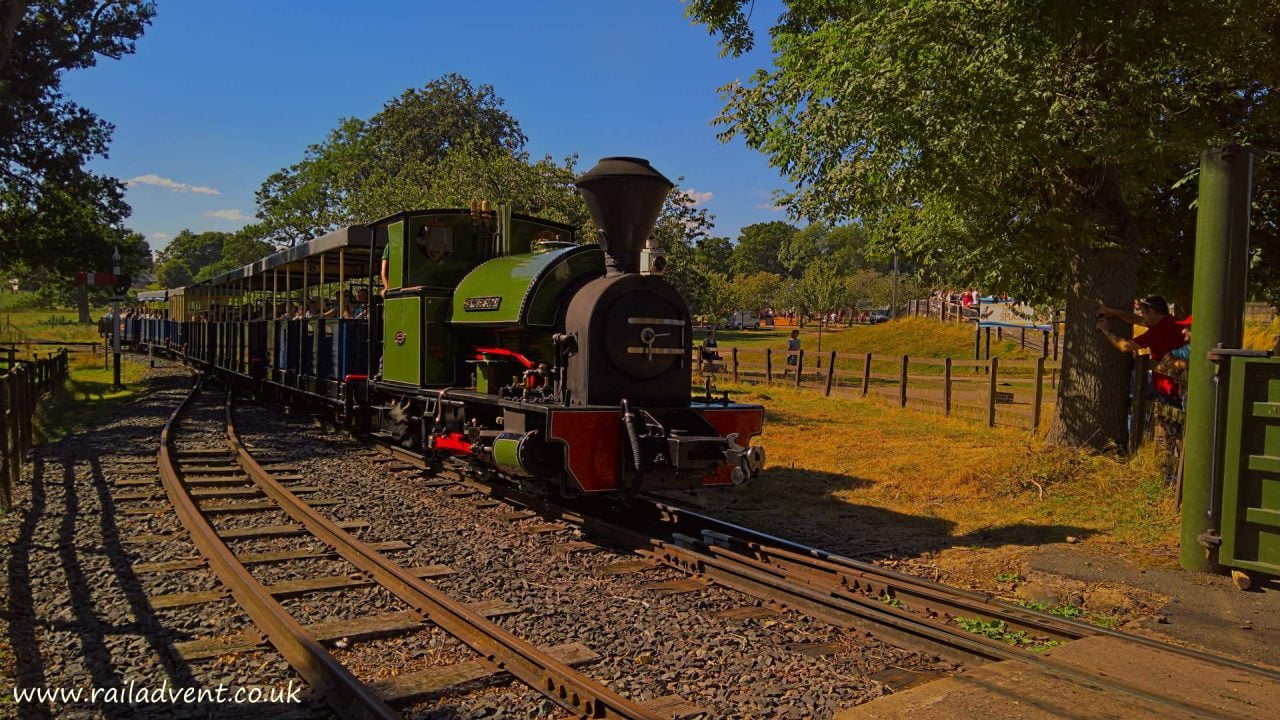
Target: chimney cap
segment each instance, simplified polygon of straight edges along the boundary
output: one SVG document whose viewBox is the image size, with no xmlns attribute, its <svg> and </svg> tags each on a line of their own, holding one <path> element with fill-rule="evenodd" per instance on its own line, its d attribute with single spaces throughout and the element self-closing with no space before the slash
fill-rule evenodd
<svg viewBox="0 0 1280 720">
<path fill-rule="evenodd" d="M 575 179 L 575 184 L 580 185 L 585 182 L 610 177 L 625 176 L 639 178 L 645 177 L 660 181 L 673 188 L 675 184 L 654 168 L 647 159 L 638 157 L 624 156 L 609 156 L 601 158 L 595 166 L 582 175 Z"/>
</svg>

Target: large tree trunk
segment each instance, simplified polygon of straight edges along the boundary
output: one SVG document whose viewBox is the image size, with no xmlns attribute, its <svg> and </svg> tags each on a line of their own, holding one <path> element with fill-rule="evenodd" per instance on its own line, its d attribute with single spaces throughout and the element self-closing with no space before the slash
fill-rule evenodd
<svg viewBox="0 0 1280 720">
<path fill-rule="evenodd" d="M 1089 446 L 1098 449 L 1123 449 L 1127 447 L 1129 398 L 1132 357 L 1115 349 L 1095 327 L 1098 303 L 1126 310 L 1131 310 L 1136 283 L 1138 233 L 1132 217 L 1125 206 L 1115 176 L 1109 173 L 1097 195 L 1090 214 L 1107 227 L 1113 242 L 1094 244 L 1079 241 L 1072 250 L 1067 291 L 1062 368 L 1054 419 L 1049 431 L 1049 440 L 1054 443 Z M 1112 331 L 1123 337 L 1129 336 L 1130 329 L 1117 321 L 1112 321 Z"/>
<path fill-rule="evenodd" d="M 92 322 L 88 300 L 88 286 L 81 285 L 77 287 L 75 294 L 77 310 L 78 310 L 78 323 L 85 324 Z"/>
<path fill-rule="evenodd" d="M 28 4 L 25 0 L 0 0 L 0 69 L 4 69 L 12 53 L 13 41 L 17 30 L 25 14 Z"/>
</svg>

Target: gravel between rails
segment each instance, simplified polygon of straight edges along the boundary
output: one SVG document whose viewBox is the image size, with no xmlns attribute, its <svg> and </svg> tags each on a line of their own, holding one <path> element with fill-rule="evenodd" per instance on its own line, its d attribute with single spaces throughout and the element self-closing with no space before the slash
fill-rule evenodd
<svg viewBox="0 0 1280 720">
<path fill-rule="evenodd" d="M 318 428 L 306 418 L 281 415 L 276 408 L 241 403 L 235 415 L 242 438 L 257 452 L 266 452 L 295 464 L 308 483 L 322 487 L 318 495 L 340 501 L 322 511 L 339 520 L 366 519 L 373 525 L 360 535 L 365 540 L 404 540 L 414 548 L 393 557 L 406 566 L 446 563 L 458 572 L 435 580 L 442 589 L 461 600 L 500 599 L 524 611 L 498 620 L 504 627 L 541 646 L 580 641 L 603 657 L 582 670 L 632 699 L 647 700 L 675 693 L 708 710 L 710 717 L 829 718 L 835 710 L 866 702 L 889 691 L 886 686 L 868 676 L 892 667 L 939 673 L 951 669 L 948 664 L 789 612 L 772 618 L 737 621 L 720 620 L 713 612 L 758 604 L 753 598 L 717 587 L 664 596 L 644 586 L 682 576 L 674 571 L 658 568 L 635 574 L 601 577 L 596 574 L 603 566 L 633 557 L 608 550 L 566 553 L 557 546 L 577 538 L 572 530 L 537 535 L 521 528 L 544 520 L 507 521 L 508 505 L 479 509 L 467 498 L 448 497 L 443 489 L 427 487 L 419 470 L 398 470 L 395 463 L 375 462 L 367 450 L 343 434 Z M 523 685 L 492 685 L 464 696 L 420 703 L 407 714 L 422 717 L 524 717 L 555 712 Z M 441 662 L 438 651 L 455 661 L 468 656 L 454 653 L 452 641 L 426 648 L 409 641 L 352 647 L 348 652 L 365 679 L 410 671 Z M 354 593 L 306 596 L 313 602 L 349 602 Z M 825 643 L 820 655 L 804 654 Z"/>
<path fill-rule="evenodd" d="M 115 494 L 134 489 L 115 487 L 118 480 L 156 477 L 134 472 L 142 466 L 154 471 L 160 428 L 191 386 L 191 376 L 181 368 L 163 365 L 150 372 L 147 392 L 89 431 L 36 448 L 15 495 L 16 510 L 0 516 L 0 559 L 5 572 L 0 611 L 0 718 L 189 718 L 234 717 L 283 719 L 326 716 L 325 709 L 308 700 L 300 704 L 163 703 L 13 702 L 13 687 L 26 688 L 136 688 L 217 688 L 284 687 L 301 681 L 274 652 L 249 653 L 212 662 L 188 664 L 176 659 L 171 644 L 193 638 L 228 634 L 246 626 L 248 620 L 229 603 L 156 611 L 147 603 L 147 595 L 212 588 L 217 583 L 207 572 L 137 574 L 132 564 L 192 557 L 196 552 L 170 510 L 149 515 L 123 515 L 117 510 L 148 501 L 115 502 Z M 162 542 L 129 544 L 131 537 L 166 532 L 174 536 Z M 210 443 L 216 442 L 215 432 L 203 433 Z"/>
</svg>

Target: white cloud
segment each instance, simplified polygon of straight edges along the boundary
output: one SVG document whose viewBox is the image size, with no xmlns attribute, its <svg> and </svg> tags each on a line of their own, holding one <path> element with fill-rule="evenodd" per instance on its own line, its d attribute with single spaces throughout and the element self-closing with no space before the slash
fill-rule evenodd
<svg viewBox="0 0 1280 720">
<path fill-rule="evenodd" d="M 220 191 L 214 188 L 206 186 L 197 186 L 180 182 L 153 174 L 145 174 L 126 181 L 126 185 L 149 185 L 171 189 L 178 192 L 186 192 L 211 195 L 221 195 Z"/>
<path fill-rule="evenodd" d="M 755 209 L 771 211 L 776 212 L 782 212 L 785 208 L 781 206 L 770 203 L 761 203 L 761 204 L 754 205 Z"/>
<path fill-rule="evenodd" d="M 694 206 L 703 205 L 713 199 L 713 193 L 709 191 L 699 192 L 692 188 L 681 191 L 683 195 L 691 200 Z"/>
<path fill-rule="evenodd" d="M 230 221 L 247 222 L 253 220 L 253 217 L 245 214 L 241 211 L 237 209 L 221 209 L 207 211 L 202 214 L 206 217 L 216 218 Z"/>
<path fill-rule="evenodd" d="M 150 239 L 161 241 L 169 240 L 173 238 L 171 234 L 163 232 L 154 232 L 146 236 Z"/>
</svg>

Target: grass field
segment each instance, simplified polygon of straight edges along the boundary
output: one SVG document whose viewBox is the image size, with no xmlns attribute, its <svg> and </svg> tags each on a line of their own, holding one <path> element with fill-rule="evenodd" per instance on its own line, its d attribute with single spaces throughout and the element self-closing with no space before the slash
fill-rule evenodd
<svg viewBox="0 0 1280 720">
<path fill-rule="evenodd" d="M 114 410 L 137 396 L 147 366 L 125 354 L 122 363 L 122 390 L 112 389 L 112 371 L 104 365 L 103 354 L 88 352 L 88 347 L 75 347 L 69 358 L 70 377 L 63 387 L 53 392 L 40 403 L 35 420 L 35 433 L 38 441 L 43 442 L 62 437 L 99 422 Z M 101 342 L 96 323 L 77 324 L 75 309 L 61 308 L 50 310 L 0 310 L 0 340 L 11 341 L 19 338 L 69 342 Z M 29 350 L 43 355 L 58 349 L 58 345 L 32 345 Z M 107 312 L 107 308 L 93 308 L 91 314 L 95 319 Z M 23 354 L 29 358 L 26 348 L 21 347 Z"/>
<path fill-rule="evenodd" d="M 1129 459 L 1048 446 L 1023 430 L 985 427 L 976 423 L 862 400 L 831 399 L 785 387 L 728 386 L 739 400 L 765 404 L 767 411 L 763 442 L 769 458 L 762 477 L 731 492 L 708 491 L 700 494 L 707 511 L 735 522 L 829 550 L 854 555 L 876 554 L 904 558 L 913 573 L 939 569 L 949 582 L 994 590 L 997 575 L 1016 571 L 1027 554 L 1047 543 L 1082 542 L 1145 564 L 1175 564 L 1178 519 L 1173 487 L 1163 479 L 1154 445 Z"/>
<path fill-rule="evenodd" d="M 974 357 L 974 327 L 970 324 L 945 323 L 924 318 L 904 318 L 876 325 L 858 325 L 827 330 L 822 333 L 821 351 L 857 354 L 869 352 L 887 355 L 908 355 L 933 358 L 952 357 L 957 358 Z M 776 351 L 784 350 L 792 327 L 763 327 L 759 330 L 717 330 L 717 343 L 722 348 L 735 347 L 753 349 L 772 348 Z M 993 334 L 991 353 L 993 357 L 1010 358 L 1031 358 L 1039 355 L 1021 350 L 1016 338 L 1012 334 L 1003 342 L 997 342 Z M 810 324 L 801 330 L 802 347 L 809 353 L 818 351 L 818 326 Z M 695 342 L 701 342 L 706 332 L 701 330 L 695 334 Z"/>
</svg>

